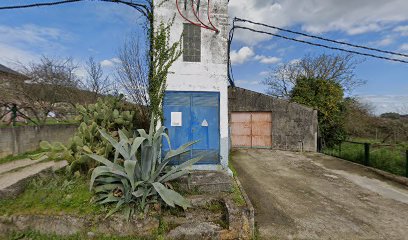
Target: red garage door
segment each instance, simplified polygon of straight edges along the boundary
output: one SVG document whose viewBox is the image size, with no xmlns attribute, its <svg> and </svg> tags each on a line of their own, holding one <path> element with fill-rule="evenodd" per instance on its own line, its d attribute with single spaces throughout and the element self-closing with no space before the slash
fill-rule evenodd
<svg viewBox="0 0 408 240">
<path fill-rule="evenodd" d="M 231 129 L 232 147 L 239 147 L 270 148 L 272 144 L 272 117 L 270 112 L 232 112 L 231 115 Z"/>
</svg>

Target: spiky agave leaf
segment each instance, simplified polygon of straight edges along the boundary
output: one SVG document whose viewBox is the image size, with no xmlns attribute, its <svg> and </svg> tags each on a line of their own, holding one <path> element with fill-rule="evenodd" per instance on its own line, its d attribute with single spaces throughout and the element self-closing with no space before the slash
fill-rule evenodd
<svg viewBox="0 0 408 240">
<path fill-rule="evenodd" d="M 156 183 L 152 183 L 152 184 L 154 188 L 166 204 L 174 208 L 176 204 L 184 209 L 186 209 L 191 206 L 188 200 L 186 199 L 178 193 L 173 190 L 167 188 L 162 184 L 159 182 L 154 182 Z"/>
</svg>

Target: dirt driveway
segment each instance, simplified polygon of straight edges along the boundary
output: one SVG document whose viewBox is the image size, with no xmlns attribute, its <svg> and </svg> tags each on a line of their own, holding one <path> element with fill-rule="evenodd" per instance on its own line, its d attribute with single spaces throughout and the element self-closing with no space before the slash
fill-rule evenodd
<svg viewBox="0 0 408 240">
<path fill-rule="evenodd" d="M 315 153 L 298 153 L 270 150 L 247 149 L 233 150 L 231 161 L 238 173 L 239 178 L 255 208 L 256 219 L 262 239 L 408 239 L 408 188 L 386 180 L 364 168 L 346 161 Z"/>
</svg>

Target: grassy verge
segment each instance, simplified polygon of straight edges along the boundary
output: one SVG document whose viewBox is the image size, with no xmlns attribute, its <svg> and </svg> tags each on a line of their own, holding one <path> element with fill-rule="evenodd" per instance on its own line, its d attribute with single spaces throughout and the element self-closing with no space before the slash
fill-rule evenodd
<svg viewBox="0 0 408 240">
<path fill-rule="evenodd" d="M 42 214 L 57 215 L 61 214 L 84 215 L 93 215 L 105 213 L 105 211 L 102 207 L 91 202 L 92 194 L 89 190 L 89 185 L 86 179 L 82 177 L 67 177 L 64 173 L 60 173 L 54 176 L 42 179 L 36 179 L 31 182 L 23 193 L 14 199 L 4 199 L 0 200 L 0 215 L 23 214 Z"/>
<path fill-rule="evenodd" d="M 365 141 L 370 144 L 369 161 L 369 166 L 385 171 L 398 175 L 405 176 L 406 174 L 406 156 L 405 152 L 408 147 L 406 143 L 397 144 L 391 145 L 381 145 L 373 140 L 371 141 Z M 359 144 L 345 142 L 340 145 L 329 149 L 324 149 L 323 153 L 330 155 L 361 164 L 364 164 L 365 153 L 363 144 Z"/>
<path fill-rule="evenodd" d="M 37 150 L 25 152 L 25 153 L 13 156 L 14 155 L 10 155 L 3 158 L 0 158 L 0 164 L 1 164 L 17 160 L 23 159 L 30 158 L 31 155 L 38 154 L 43 152 L 45 151 L 41 149 L 37 149 Z"/>
<path fill-rule="evenodd" d="M 243 197 L 241 191 L 238 186 L 236 182 L 234 180 L 232 191 L 232 198 L 235 203 L 239 206 L 242 206 L 246 205 L 245 199 Z M 237 179 L 238 174 L 231 162 L 232 158 L 232 154 L 230 154 L 229 161 L 229 168 L 232 172 L 234 177 L 236 177 Z"/>
</svg>

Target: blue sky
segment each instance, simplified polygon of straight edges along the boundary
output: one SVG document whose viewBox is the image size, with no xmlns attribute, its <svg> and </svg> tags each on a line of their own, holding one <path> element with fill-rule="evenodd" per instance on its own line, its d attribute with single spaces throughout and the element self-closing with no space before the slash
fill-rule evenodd
<svg viewBox="0 0 408 240">
<path fill-rule="evenodd" d="M 126 38 L 135 33 L 141 35 L 143 20 L 137 12 L 128 7 L 110 3 L 86 2 L 53 7 L 26 9 L 0 12 L 0 63 L 12 67 L 15 61 L 26 63 L 37 59 L 42 55 L 57 57 L 73 57 L 79 64 L 83 64 L 88 57 L 92 56 L 103 65 L 106 72 L 111 72 L 115 63 L 118 49 Z M 363 0 L 357 1 L 345 0 L 341 1 L 331 0 L 230 0 L 230 17 L 235 16 L 336 39 L 383 49 L 408 53 L 408 0 Z M 301 58 L 306 54 L 337 53 L 305 45 L 237 30 L 233 45 L 234 71 L 237 85 L 262 92 L 266 90 L 262 82 L 268 69 L 279 64 Z M 355 90 L 352 94 L 373 105 L 376 113 L 388 111 L 397 111 L 408 114 L 408 65 L 367 58 L 359 65 L 356 70 L 356 77 L 367 81 L 367 84 Z M 0 6 L 11 4 L 35 1 L 2 0 Z M 85 71 L 80 68 L 77 73 L 83 77 Z"/>
</svg>

